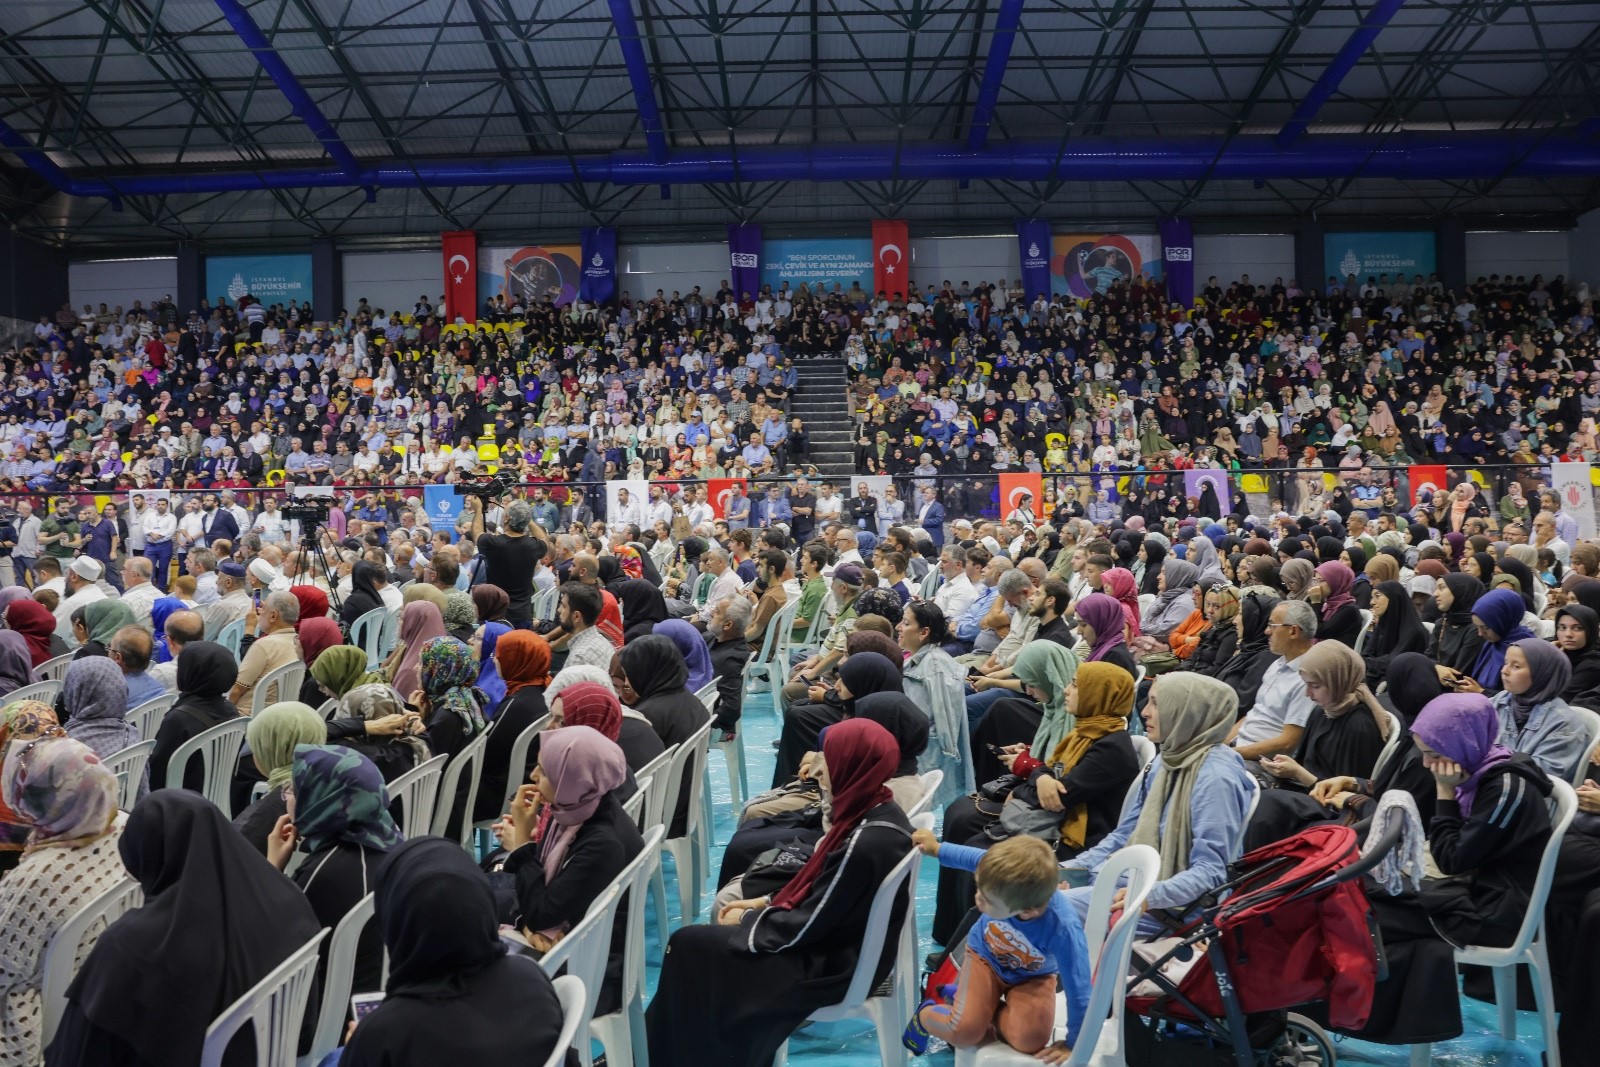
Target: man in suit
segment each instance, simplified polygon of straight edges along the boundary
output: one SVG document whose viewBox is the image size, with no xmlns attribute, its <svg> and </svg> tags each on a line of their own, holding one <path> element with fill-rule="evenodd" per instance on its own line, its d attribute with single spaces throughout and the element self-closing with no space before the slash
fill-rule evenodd
<svg viewBox="0 0 1600 1067">
<path fill-rule="evenodd" d="M 236 519 L 231 513 L 218 507 L 218 500 L 216 494 L 208 493 L 202 497 L 201 514 L 202 543 L 209 548 L 217 539 L 226 539 L 231 544 L 236 544 L 240 533 Z"/>
<path fill-rule="evenodd" d="M 922 490 L 923 498 L 918 511 L 918 523 L 928 534 L 935 548 L 942 548 L 945 539 L 944 528 L 946 516 L 944 507 L 938 500 L 936 487 L 931 486 Z"/>
</svg>

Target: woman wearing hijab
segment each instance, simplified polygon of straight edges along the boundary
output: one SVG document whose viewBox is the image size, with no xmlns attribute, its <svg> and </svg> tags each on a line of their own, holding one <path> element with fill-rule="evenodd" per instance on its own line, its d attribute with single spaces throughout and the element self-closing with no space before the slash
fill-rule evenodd
<svg viewBox="0 0 1600 1067">
<path fill-rule="evenodd" d="M 1315 570 L 1317 580 L 1309 597 L 1314 603 L 1320 600 L 1319 621 L 1316 637 L 1321 642 L 1337 641 L 1353 649 L 1362 629 L 1362 617 L 1351 593 L 1354 577 L 1349 567 L 1336 561 L 1321 563 Z"/>
<path fill-rule="evenodd" d="M 327 722 L 328 743 L 353 748 L 377 765 L 386 783 L 434 756 L 424 738 L 410 733 L 417 718 L 403 703 L 391 687 L 367 674 L 343 694 L 340 705 L 341 717 Z M 334 650 L 318 658 L 320 663 Z"/>
<path fill-rule="evenodd" d="M 45 1062 L 113 1067 L 187 1067 L 198 1062 L 206 1030 L 215 1017 L 311 939 L 320 927 L 304 897 L 234 831 L 223 812 L 204 798 L 186 790 L 157 790 L 138 804 L 124 826 L 118 849 L 127 871 L 143 886 L 144 903 L 104 931 L 69 988 L 67 1007 Z M 230 1047 L 229 1064 L 254 1062 L 252 1031 L 247 1027 Z M 184 647 L 179 671 L 192 650 L 204 642 Z"/>
<path fill-rule="evenodd" d="M 1236 620 L 1240 612 L 1242 598 L 1239 588 L 1226 584 L 1218 584 L 1207 590 L 1203 598 L 1203 609 L 1205 625 L 1192 649 L 1178 669 L 1192 670 L 1215 678 L 1237 650 L 1239 634 Z"/>
<path fill-rule="evenodd" d="M 406 588 L 402 594 L 402 606 L 420 601 L 424 601 L 432 604 L 439 609 L 442 617 L 448 603 L 445 591 L 429 583 L 416 582 Z"/>
<path fill-rule="evenodd" d="M 403 839 L 388 811 L 389 801 L 383 777 L 375 764 L 360 753 L 342 746 L 303 744 L 295 747 L 291 771 L 292 807 L 276 823 L 268 842 L 267 858 L 281 871 L 297 849 L 306 856 L 292 877 L 323 927 L 332 928 L 377 885 L 378 865 Z M 376 992 L 382 988 L 383 946 L 378 926 L 370 924 L 357 939 L 351 993 Z"/>
<path fill-rule="evenodd" d="M 10 630 L 0 630 L 0 702 L 17 689 L 33 683 L 31 655 L 25 637 Z"/>
<path fill-rule="evenodd" d="M 397 645 L 384 671 L 398 692 L 408 696 L 418 689 L 420 680 L 420 663 L 423 650 L 433 639 L 447 637 L 440 608 L 428 601 L 415 601 L 403 607 Z"/>
<path fill-rule="evenodd" d="M 478 628 L 479 622 L 474 602 L 464 591 L 452 590 L 444 596 L 444 604 L 441 608 L 441 615 L 448 635 L 464 642 L 470 642 Z"/>
<path fill-rule="evenodd" d="M 664 598 L 658 587 L 641 578 L 629 578 L 619 584 L 615 591 L 622 611 L 625 628 L 624 640 L 629 641 L 652 632 L 656 626 L 670 618 Z"/>
<path fill-rule="evenodd" d="M 110 598 L 90 603 L 83 608 L 85 629 L 87 633 L 87 639 L 75 654 L 75 659 L 90 657 L 106 657 L 113 637 L 118 630 L 125 626 L 134 624 L 136 620 L 131 610 L 118 599 Z"/>
<path fill-rule="evenodd" d="M 822 743 L 833 793 L 830 827 L 806 863 L 778 894 L 735 902 L 720 911 L 716 924 L 683 926 L 671 936 L 655 997 L 646 1016 L 652 1067 L 696 1067 L 709 1062 L 727 1066 L 768 1064 L 784 1040 L 816 1008 L 837 1002 L 850 983 L 857 962 L 871 904 L 881 881 L 911 848 L 909 824 L 886 785 L 903 757 L 892 735 L 874 721 L 857 719 L 830 726 Z M 875 968 L 874 982 L 881 980 L 895 963 L 892 951 Z M 905 905 L 898 902 L 890 919 L 891 930 L 900 922 Z"/>
<path fill-rule="evenodd" d="M 1498 571 L 1499 575 L 1508 575 L 1516 580 L 1515 590 L 1522 598 L 1525 614 L 1531 614 L 1536 617 L 1542 609 L 1542 603 L 1539 594 L 1542 589 L 1532 570 L 1526 565 L 1508 555 L 1498 563 Z M 1491 576 L 1490 583 L 1493 588 L 1494 578 L 1498 576 Z"/>
<path fill-rule="evenodd" d="M 1196 569 L 1198 580 L 1222 581 L 1224 577 L 1220 558 L 1215 543 L 1209 535 L 1193 538 L 1189 543 L 1189 549 L 1186 561 Z M 1212 526 L 1208 530 L 1220 530 L 1222 527 Z"/>
<path fill-rule="evenodd" d="M 321 716 L 309 705 L 295 701 L 274 703 L 250 719 L 246 735 L 249 752 L 255 767 L 266 780 L 267 790 L 235 818 L 234 824 L 244 838 L 265 856 L 269 854 L 268 841 L 280 817 L 288 812 L 285 790 L 290 784 L 296 747 L 300 745 L 323 745 L 326 740 L 326 726 Z"/>
<path fill-rule="evenodd" d="M 296 630 L 300 633 L 307 622 L 319 619 L 329 619 L 330 603 L 327 593 L 317 586 L 308 584 L 298 584 L 290 587 L 289 591 L 299 603 L 300 609 Z"/>
<path fill-rule="evenodd" d="M 4 614 L 6 627 L 22 635 L 27 642 L 33 667 L 37 667 L 49 659 L 72 651 L 55 632 L 57 624 L 54 615 L 38 601 L 28 599 L 16 601 L 6 607 Z"/>
<path fill-rule="evenodd" d="M 420 650 L 418 688 L 412 691 L 406 703 L 419 710 L 423 721 L 422 736 L 434 754 L 446 754 L 452 759 L 473 739 L 488 727 L 484 715 L 485 697 L 473 686 L 477 676 L 477 659 L 464 643 L 447 636 L 431 638 Z"/>
<path fill-rule="evenodd" d="M 369 612 L 387 607 L 376 583 L 383 575 L 377 565 L 363 559 L 354 565 L 351 572 L 351 593 L 344 599 L 339 615 L 339 622 L 347 633 L 356 620 Z"/>
<path fill-rule="evenodd" d="M 500 586 L 481 582 L 472 586 L 469 593 L 475 607 L 480 625 L 495 622 L 504 623 L 509 605 L 509 596 Z"/>
<path fill-rule="evenodd" d="M 1591 695 L 1600 685 L 1600 614 L 1583 605 L 1574 603 L 1561 608 L 1555 615 L 1556 630 L 1554 644 L 1567 655 L 1571 669 L 1569 682 L 1562 694 L 1563 698 L 1576 706 L 1589 707 L 1592 699 Z"/>
<path fill-rule="evenodd" d="M 1550 775 L 1571 781 L 1590 754 L 1587 730 L 1561 695 L 1570 681 L 1571 665 L 1564 652 L 1546 640 L 1530 637 L 1515 641 L 1507 648 L 1501 671 L 1502 689 L 1491 697 L 1502 725 L 1501 739 L 1515 751 L 1532 756 Z"/>
<path fill-rule="evenodd" d="M 1187 618 L 1193 609 L 1193 589 L 1199 577 L 1198 568 L 1184 560 L 1170 558 L 1164 563 L 1158 583 L 1158 598 L 1141 615 L 1140 629 L 1143 636 L 1154 639 L 1164 639 Z"/>
<path fill-rule="evenodd" d="M 509 781 L 525 781 L 528 765 L 510 767 L 512 750 L 518 737 L 547 713 L 546 690 L 551 681 L 549 671 L 552 655 L 548 641 L 529 630 L 511 630 L 498 640 L 494 649 L 498 675 L 503 681 L 505 691 L 492 716 L 474 812 L 474 821 L 494 819 L 504 813 L 499 810 Z M 527 759 L 536 758 L 531 748 Z"/>
<path fill-rule="evenodd" d="M 1124 568 L 1111 568 L 1102 573 L 1101 591 L 1119 602 L 1122 606 L 1128 631 L 1126 636 L 1129 641 L 1141 635 L 1140 606 L 1138 600 L 1138 596 L 1132 574 Z"/>
<path fill-rule="evenodd" d="M 705 706 L 687 687 L 688 671 L 683 656 L 669 637 L 653 634 L 647 634 L 627 643 L 618 655 L 630 686 L 638 698 L 631 706 L 649 720 L 666 747 L 687 742 L 709 719 Z M 691 789 L 681 788 L 668 837 L 681 836 L 685 831 Z M 693 766 L 685 766 L 685 782 Z"/>
<path fill-rule="evenodd" d="M 1167 547 L 1155 538 L 1146 538 L 1143 542 L 1141 550 L 1144 556 L 1144 572 L 1138 591 L 1139 595 L 1156 595 L 1164 563 L 1167 558 Z"/>
<path fill-rule="evenodd" d="M 310 662 L 308 676 L 318 685 L 318 706 L 330 698 L 343 699 L 346 694 L 359 685 L 383 682 L 381 676 L 368 671 L 368 658 L 362 649 L 349 645 L 335 644 L 324 649 Z"/>
<path fill-rule="evenodd" d="M 1306 600 L 1315 583 L 1316 569 L 1310 561 L 1296 557 L 1289 559 L 1281 565 L 1279 575 L 1287 600 Z"/>
<path fill-rule="evenodd" d="M 1373 589 L 1370 609 L 1373 614 L 1373 623 L 1363 643 L 1362 654 L 1367 666 L 1367 685 L 1374 688 L 1386 678 L 1389 664 L 1395 656 L 1425 651 L 1430 638 L 1403 586 L 1397 581 L 1384 581 Z"/>
<path fill-rule="evenodd" d="M 73 662 L 66 673 L 63 691 L 63 705 L 67 718 L 64 727 L 68 735 L 85 744 L 102 760 L 140 741 L 139 731 L 124 718 L 128 710 L 128 693 L 126 680 L 117 664 L 103 656 Z"/>
<path fill-rule="evenodd" d="M 515 877 L 519 929 L 535 951 L 547 952 L 578 922 L 627 864 L 643 850 L 643 839 L 616 792 L 629 773 L 619 746 L 589 726 L 575 725 L 544 732 L 533 785 L 520 786 L 509 813 L 495 828 L 502 845 L 510 852 L 503 869 Z M 620 1007 L 627 911 L 618 907 L 611 936 L 605 979 L 596 1012 L 604 1015 Z M 542 839 L 533 842 L 533 831 L 543 807 L 551 812 Z"/>
<path fill-rule="evenodd" d="M 1434 598 L 1441 614 L 1430 637 L 1427 653 L 1441 668 L 1449 668 L 1448 677 L 1472 674 L 1484 647 L 1484 637 L 1478 632 L 1473 616 L 1478 602 L 1486 593 L 1485 584 L 1467 575 L 1458 573 L 1446 575 L 1437 585 Z"/>
<path fill-rule="evenodd" d="M 796 778 L 808 755 L 820 749 L 820 733 L 827 726 L 843 720 L 847 715 L 846 700 L 884 691 L 903 692 L 903 653 L 895 642 L 871 631 L 855 630 L 847 639 L 847 655 L 838 668 L 840 687 L 825 692 L 821 699 L 791 705 L 784 710 L 784 718 L 775 765 L 772 789 L 780 788 Z M 840 692 L 852 693 L 852 698 L 842 698 Z"/>
<path fill-rule="evenodd" d="M 1534 635 L 1523 625 L 1524 606 L 1521 596 L 1509 589 L 1494 589 L 1478 597 L 1471 611 L 1472 621 L 1482 641 L 1479 653 L 1469 672 L 1451 671 L 1446 677 L 1456 676 L 1470 691 L 1492 692 L 1501 688 L 1500 674 L 1507 650 L 1516 642 Z"/>
<path fill-rule="evenodd" d="M 1546 799 L 1552 793 L 1549 778 L 1529 756 L 1513 752 L 1498 742 L 1501 728 L 1493 706 L 1481 693 L 1441 695 L 1424 707 L 1410 730 L 1435 783 L 1434 815 L 1427 833 L 1432 861 L 1444 878 L 1427 878 L 1418 894 L 1396 897 L 1374 894 L 1370 901 L 1383 937 L 1388 973 L 1375 987 L 1368 1024 L 1353 1036 L 1395 1045 L 1447 1040 L 1461 1034 L 1462 1026 L 1453 945 L 1509 946 L 1521 926 L 1551 827 Z"/>
<path fill-rule="evenodd" d="M 154 648 L 151 663 L 160 664 L 171 662 L 173 657 L 168 646 L 164 628 L 167 620 L 174 613 L 187 609 L 183 601 L 174 596 L 165 596 L 156 599 L 151 606 L 151 623 L 154 635 Z"/>
<path fill-rule="evenodd" d="M 1116 825 L 1127 790 L 1141 770 L 1127 727 L 1133 703 L 1133 677 L 1121 668 L 1105 662 L 1085 662 L 1066 691 L 1066 712 L 1075 717 L 1075 724 L 1043 761 L 1020 749 L 1009 756 L 1010 772 L 1027 781 L 1021 799 L 1042 810 L 1062 813 L 1062 821 L 1051 844 L 1063 860 L 1099 843 Z M 983 849 L 1003 837 L 989 829 L 998 820 L 999 804 L 966 796 L 945 810 L 942 839 Z M 941 866 L 933 931 L 935 943 L 948 945 L 972 903 L 971 876 L 965 871 Z"/>
<path fill-rule="evenodd" d="M 12 742 L 26 742 L 42 738 L 66 736 L 58 721 L 55 711 L 49 705 L 37 700 L 24 700 L 0 706 L 0 774 L 2 774 Z M 0 876 L 10 871 L 22 857 L 31 828 L 0 797 Z"/>
<path fill-rule="evenodd" d="M 184 742 L 206 730 L 238 717 L 239 713 L 227 696 L 238 678 L 238 663 L 231 651 L 213 642 L 200 641 L 186 644 L 178 658 L 176 675 L 178 699 L 162 720 L 156 735 L 156 746 L 147 765 L 150 783 L 155 790 L 166 788 L 169 762 L 176 749 Z M 204 775 L 201 759 L 191 758 L 184 769 L 182 789 L 198 792 L 204 789 Z"/>
<path fill-rule="evenodd" d="M 601 668 L 585 665 L 573 665 L 565 668 L 554 677 L 544 691 L 544 699 L 547 706 L 568 687 L 584 682 L 593 682 L 602 686 L 619 701 L 621 721 L 614 738 L 622 749 L 631 772 L 645 766 L 665 751 L 665 747 L 649 720 L 625 703 L 613 679 Z M 591 715 L 578 721 L 609 734 L 606 727 L 595 716 Z"/>
<path fill-rule="evenodd" d="M 1090 649 L 1085 662 L 1108 662 L 1120 667 L 1133 676 L 1137 673 L 1134 658 L 1123 639 L 1123 616 L 1120 604 L 1105 594 L 1091 593 L 1079 600 L 1076 609 L 1079 622 L 1077 632 Z"/>
<path fill-rule="evenodd" d="M 711 658 L 704 637 L 690 623 L 677 619 L 667 619 L 653 624 L 652 632 L 669 638 L 684 658 L 688 675 L 686 686 L 692 692 L 696 693 L 714 680 Z"/>
<path fill-rule="evenodd" d="M 127 877 L 116 848 L 125 817 L 117 809 L 119 791 L 116 778 L 85 745 L 72 739 L 52 738 L 18 750 L 17 757 L 7 761 L 0 782 L 6 806 L 27 830 L 26 848 L 18 865 L 0 881 L 0 925 L 6 932 L 4 953 L 0 953 L 0 1061 L 33 1065 L 41 1060 L 43 959 L 46 951 L 61 926 L 85 905 Z"/>
<path fill-rule="evenodd" d="M 1226 743 L 1239 709 L 1238 695 L 1222 682 L 1187 671 L 1159 676 L 1142 711 L 1147 736 L 1160 746 L 1160 753 L 1137 783 L 1134 802 L 1119 824 L 1096 845 L 1062 865 L 1067 877 L 1093 876 L 1112 854 L 1127 844 L 1149 844 L 1160 853 L 1160 872 L 1149 898 L 1150 909 L 1183 909 L 1228 879 L 1228 865 L 1237 858 L 1247 811 L 1256 789 L 1242 759 Z M 1087 915 L 1092 888 L 1086 885 L 1066 892 L 1081 919 Z M 1142 918 L 1138 925 L 1143 936 L 1155 936 L 1163 927 L 1152 918 Z"/>
<path fill-rule="evenodd" d="M 323 653 L 330 648 L 343 645 L 344 638 L 336 622 L 324 616 L 301 621 L 295 625 L 301 642 L 302 660 L 308 669 L 297 700 L 316 708 L 320 707 L 332 694 L 324 694 L 321 683 L 316 679 L 311 669 Z"/>
<path fill-rule="evenodd" d="M 1052 641 L 1036 641 L 1025 644 L 1012 667 L 1013 677 L 1023 685 L 1022 696 L 1003 698 L 992 705 L 974 730 L 975 777 L 982 784 L 1008 773 L 1000 753 L 1019 750 L 1014 746 L 1028 746 L 1036 759 L 1044 759 L 1073 727 L 1072 717 L 1065 711 L 1065 694 L 1078 669 L 1078 659 L 1072 652 Z"/>
</svg>

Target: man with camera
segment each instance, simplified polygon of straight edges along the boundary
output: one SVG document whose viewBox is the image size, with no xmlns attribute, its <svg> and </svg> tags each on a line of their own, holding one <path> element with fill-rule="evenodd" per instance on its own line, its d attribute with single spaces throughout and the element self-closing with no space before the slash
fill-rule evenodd
<svg viewBox="0 0 1600 1067">
<path fill-rule="evenodd" d="M 532 620 L 531 603 L 534 591 L 533 575 L 547 548 L 543 543 L 529 535 L 533 520 L 532 508 L 524 502 L 511 503 L 503 509 L 503 533 L 485 533 L 483 496 L 469 496 L 466 509 L 471 518 L 471 533 L 485 567 L 482 579 L 485 583 L 498 586 L 506 592 L 510 601 L 506 618 L 515 628 L 530 629 Z"/>
</svg>

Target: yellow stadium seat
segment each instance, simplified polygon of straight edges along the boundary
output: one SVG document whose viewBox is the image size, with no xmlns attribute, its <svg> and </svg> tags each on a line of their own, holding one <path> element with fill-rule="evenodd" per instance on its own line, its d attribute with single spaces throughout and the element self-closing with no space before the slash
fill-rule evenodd
<svg viewBox="0 0 1600 1067">
<path fill-rule="evenodd" d="M 406 448 L 404 445 L 396 444 L 392 446 L 394 451 L 402 456 L 406 454 Z"/>
<path fill-rule="evenodd" d="M 454 450 L 452 446 L 448 444 L 440 446 L 439 453 L 444 456 L 449 456 L 453 454 Z"/>
<path fill-rule="evenodd" d="M 1467 473 L 1471 479 L 1479 488 L 1487 490 L 1490 486 L 1488 480 L 1480 470 L 1472 469 Z"/>
<path fill-rule="evenodd" d="M 1058 448 L 1065 447 L 1066 441 L 1066 436 L 1058 432 L 1053 432 L 1046 435 L 1045 442 L 1047 448 Z"/>
<path fill-rule="evenodd" d="M 122 461 L 126 464 L 131 464 L 134 460 L 134 454 L 130 451 L 126 451 L 121 454 Z"/>
<path fill-rule="evenodd" d="M 1262 494 L 1268 492 L 1267 482 L 1264 476 L 1256 474 L 1243 474 L 1240 480 L 1241 490 L 1247 494 L 1252 493 Z"/>
<path fill-rule="evenodd" d="M 486 464 L 486 469 L 491 475 L 497 472 L 498 467 L 495 463 Z"/>
<path fill-rule="evenodd" d="M 266 473 L 266 481 L 268 485 L 277 486 L 282 484 L 286 476 L 286 471 L 281 470 L 271 470 Z"/>
</svg>

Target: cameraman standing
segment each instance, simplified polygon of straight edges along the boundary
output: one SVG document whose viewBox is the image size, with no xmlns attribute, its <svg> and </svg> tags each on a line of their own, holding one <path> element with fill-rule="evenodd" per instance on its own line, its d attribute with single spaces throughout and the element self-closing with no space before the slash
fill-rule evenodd
<svg viewBox="0 0 1600 1067">
<path fill-rule="evenodd" d="M 528 503 L 518 502 L 507 505 L 503 513 L 503 534 L 485 534 L 483 498 L 473 496 L 468 498 L 468 510 L 471 517 L 471 533 L 485 565 L 483 582 L 498 586 L 506 592 L 510 600 L 506 618 L 517 629 L 531 629 L 534 586 L 533 577 L 539 563 L 547 550 L 543 542 L 528 535 L 534 518 Z"/>
</svg>

